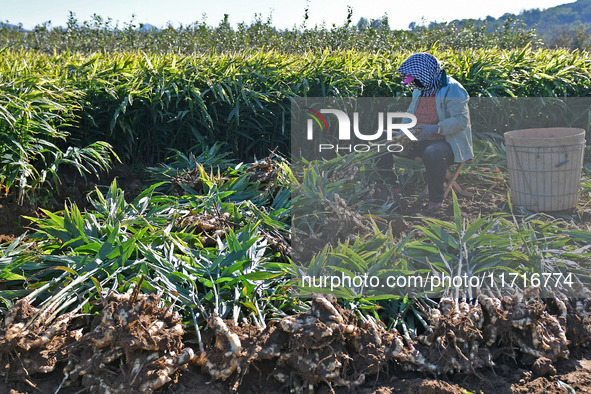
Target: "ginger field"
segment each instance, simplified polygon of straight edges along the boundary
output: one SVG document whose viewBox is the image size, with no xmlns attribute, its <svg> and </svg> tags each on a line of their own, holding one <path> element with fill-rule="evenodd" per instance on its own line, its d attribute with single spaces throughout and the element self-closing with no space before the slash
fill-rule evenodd
<svg viewBox="0 0 591 394">
<path fill-rule="evenodd" d="M 0 58 L 0 316 L 0 391 L 33 392 L 326 392 L 583 392 L 591 386 L 591 294 L 586 286 L 591 276 L 591 150 L 586 146 L 578 203 L 574 209 L 557 212 L 531 212 L 513 203 L 502 134 L 508 130 L 535 125 L 541 118 L 523 117 L 518 105 L 494 107 L 504 111 L 477 111 L 487 103 L 528 98 L 541 115 L 560 110 L 560 119 L 543 118 L 544 126 L 590 127 L 591 59 L 586 52 L 540 49 L 531 43 L 513 47 L 429 48 L 478 103 L 472 114 L 475 160 L 461 172 L 458 181 L 471 196 L 450 194 L 440 212 L 425 216 L 425 168 L 414 160 L 398 159 L 402 193 L 393 193 L 378 173 L 375 155 L 337 155 L 331 160 L 293 164 L 291 160 L 290 99 L 296 97 L 408 97 L 395 70 L 412 50 L 340 48 L 257 49 L 173 51 L 116 49 L 109 51 L 47 49 L 49 40 L 35 50 L 30 35 L 20 49 L 5 47 Z M 364 296 L 344 287 L 329 293 L 300 294 L 302 275 L 330 273 L 344 261 L 347 275 L 372 269 L 380 262 L 408 272 L 454 272 L 460 264 L 481 272 L 504 269 L 515 277 L 543 277 L 543 273 L 573 274 L 562 286 L 515 281 L 501 293 L 493 284 L 467 297 L 389 294 Z M 318 206 L 320 210 L 334 212 L 334 237 L 327 239 L 305 267 L 291 259 L 297 236 L 292 214 L 296 206 Z M 310 234 L 323 225 L 317 217 L 306 218 Z"/>
</svg>

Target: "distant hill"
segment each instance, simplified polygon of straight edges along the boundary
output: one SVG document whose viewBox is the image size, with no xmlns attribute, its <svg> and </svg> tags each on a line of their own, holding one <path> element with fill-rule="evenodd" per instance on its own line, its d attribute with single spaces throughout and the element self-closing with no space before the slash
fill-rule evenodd
<svg viewBox="0 0 591 394">
<path fill-rule="evenodd" d="M 140 27 L 139 25 L 138 30 L 142 31 L 146 31 L 159 30 L 157 26 L 147 23 L 143 24 L 140 24 Z"/>
<path fill-rule="evenodd" d="M 20 30 L 23 30 L 21 24 L 17 25 L 1 22 L 0 21 L 0 25 L 4 28 Z"/>
<path fill-rule="evenodd" d="M 489 16 L 483 19 L 466 19 L 449 22 L 460 25 L 473 24 L 477 26 L 485 24 L 488 30 L 501 29 L 507 21 L 520 20 L 529 28 L 536 28 L 538 32 L 543 38 L 547 45 L 554 46 L 589 49 L 591 45 L 591 0 L 578 0 L 574 2 L 557 6 L 542 10 L 538 9 L 525 10 L 518 14 L 507 13 L 497 19 Z M 429 25 L 430 30 L 449 23 L 434 22 Z M 416 28 L 416 25 L 411 24 L 410 29 Z"/>
<path fill-rule="evenodd" d="M 539 31 L 543 33 L 558 28 L 564 27 L 591 26 L 591 0 L 579 0 L 573 3 L 564 4 L 543 10 L 536 9 L 523 11 L 516 17 L 525 22 L 530 27 L 537 27 Z M 507 18 L 505 16 L 500 18 Z"/>
<path fill-rule="evenodd" d="M 24 31 L 30 31 L 26 29 L 23 29 L 21 24 L 16 25 L 8 23 L 0 22 L 0 28 L 17 30 Z M 138 28 L 137 26 L 137 30 L 142 31 L 149 32 L 153 30 L 158 30 L 160 29 L 156 26 L 148 23 L 140 23 Z"/>
</svg>

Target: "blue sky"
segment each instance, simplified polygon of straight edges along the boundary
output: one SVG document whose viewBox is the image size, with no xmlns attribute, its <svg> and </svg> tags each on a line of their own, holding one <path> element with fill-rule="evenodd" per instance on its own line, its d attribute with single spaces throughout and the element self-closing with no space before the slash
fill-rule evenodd
<svg viewBox="0 0 591 394">
<path fill-rule="evenodd" d="M 94 14 L 111 18 L 121 24 L 131 21 L 133 14 L 135 23 L 149 23 L 161 28 L 171 22 L 175 26 L 180 23 L 184 25 L 203 20 L 203 14 L 207 15 L 206 22 L 211 25 L 217 25 L 222 19 L 224 14 L 229 14 L 229 19 L 232 24 L 243 22 L 250 23 L 258 13 L 264 21 L 271 15 L 273 25 L 279 28 L 288 28 L 301 25 L 307 2 L 303 0 L 277 1 L 269 0 L 227 0 L 223 1 L 183 0 L 106 0 L 84 1 L 62 0 L 0 0 L 0 20 L 14 24 L 22 23 L 23 27 L 28 29 L 49 20 L 54 26 L 65 25 L 69 11 L 74 11 L 78 20 L 88 20 Z M 333 24 L 342 25 L 346 18 L 348 4 L 353 8 L 353 20 L 356 24 L 360 17 L 377 19 L 387 13 L 392 28 L 400 29 L 407 28 L 410 22 L 419 22 L 423 18 L 427 21 L 447 21 L 466 18 L 483 18 L 488 15 L 496 17 L 508 12 L 517 13 L 524 9 L 537 8 L 546 8 L 565 3 L 573 2 L 573 0 L 503 0 L 488 1 L 460 0 L 428 0 L 404 1 L 360 0 L 309 0 L 309 26 L 325 23 L 328 27 Z"/>
</svg>

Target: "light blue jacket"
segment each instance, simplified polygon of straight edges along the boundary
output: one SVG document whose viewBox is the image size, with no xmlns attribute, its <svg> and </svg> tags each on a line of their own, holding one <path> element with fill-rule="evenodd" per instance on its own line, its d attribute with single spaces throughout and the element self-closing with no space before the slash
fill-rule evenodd
<svg viewBox="0 0 591 394">
<path fill-rule="evenodd" d="M 469 96 L 467 92 L 459 82 L 443 73 L 442 76 L 442 85 L 435 95 L 437 112 L 439 118 L 440 134 L 444 136 L 446 140 L 450 145 L 454 154 L 454 161 L 459 163 L 473 158 L 472 138 L 471 125 L 468 104 L 469 100 Z M 421 91 L 416 88 L 413 92 L 412 99 L 408 112 L 415 114 L 421 93 Z"/>
</svg>

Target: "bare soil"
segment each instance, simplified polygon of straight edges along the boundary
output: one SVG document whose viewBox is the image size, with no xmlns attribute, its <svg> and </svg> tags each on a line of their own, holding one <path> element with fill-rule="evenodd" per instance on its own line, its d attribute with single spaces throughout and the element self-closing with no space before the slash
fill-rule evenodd
<svg viewBox="0 0 591 394">
<path fill-rule="evenodd" d="M 25 232 L 30 223 L 30 221 L 25 217 L 39 217 L 41 214 L 39 210 L 34 206 L 28 204 L 24 205 L 20 205 L 15 202 L 0 201 L 0 243 L 10 242 L 14 240 Z"/>
<path fill-rule="evenodd" d="M 504 183 L 500 182 L 489 187 L 473 186 L 462 184 L 463 190 L 472 196 L 457 195 L 459 206 L 463 217 L 472 222 L 479 217 L 483 217 L 497 213 L 511 214 L 507 196 L 510 191 Z M 398 213 L 411 220 L 419 222 L 423 216 L 446 221 L 453 221 L 454 213 L 451 192 L 443 203 L 442 208 L 434 212 L 427 213 L 428 198 L 423 189 L 409 188 L 402 191 L 402 194 L 397 197 L 399 204 Z M 563 211 L 547 212 L 551 216 L 571 220 L 577 223 L 591 223 L 591 213 L 579 208 L 589 201 L 585 200 L 584 196 L 580 196 L 580 200 L 577 208 Z M 518 218 L 524 215 L 534 214 L 524 210 L 519 207 L 514 207 L 513 214 Z"/>
<path fill-rule="evenodd" d="M 393 367 L 356 389 L 332 389 L 327 385 L 320 385 L 316 391 L 321 394 L 334 392 L 338 393 L 379 394 L 401 393 L 410 394 L 447 394 L 484 393 L 526 393 L 569 394 L 568 390 L 558 382 L 564 382 L 578 393 L 591 393 L 591 351 L 586 349 L 568 359 L 557 364 L 557 375 L 549 377 L 535 377 L 531 371 L 522 368 L 510 360 L 495 369 L 480 371 L 478 375 L 459 374 L 435 379 L 423 373 L 397 371 Z M 172 383 L 157 392 L 169 394 L 190 394 L 194 393 L 215 394 L 233 393 L 228 384 L 221 382 L 211 382 L 211 377 L 204 373 L 197 367 L 192 366 L 179 373 L 176 383 Z M 244 377 L 238 392 L 248 394 L 289 392 L 289 388 L 269 377 L 274 365 L 266 364 L 257 365 L 258 370 L 254 370 Z M 63 374 L 58 371 L 46 375 L 34 376 L 33 380 L 38 388 L 25 387 L 0 381 L 0 392 L 13 394 L 24 393 L 54 393 L 63 379 Z M 59 393 L 66 394 L 78 393 L 83 389 L 79 386 L 61 388 Z"/>
<path fill-rule="evenodd" d="M 362 386 L 354 389 L 342 388 L 331 388 L 325 384 L 318 387 L 317 392 L 322 394 L 334 392 L 338 393 L 379 394 L 402 393 L 409 394 L 463 394 L 467 392 L 478 393 L 536 393 L 561 394 L 568 393 L 567 388 L 560 388 L 559 381 L 566 383 L 578 393 L 591 393 L 591 349 L 583 349 L 572 355 L 570 359 L 561 361 L 556 364 L 557 372 L 554 376 L 536 377 L 531 370 L 524 368 L 513 360 L 507 359 L 505 363 L 494 368 L 481 370 L 476 374 L 459 374 L 440 377 L 436 379 L 424 373 L 402 371 L 391 364 L 380 374 L 372 377 Z M 219 394 L 231 392 L 228 386 L 219 382 L 211 382 L 209 377 L 194 367 L 180 375 L 178 383 L 169 387 L 164 393 L 173 393 L 186 394 L 198 392 Z M 273 371 L 274 365 L 266 364 L 257 365 L 258 370 L 251 371 L 243 380 L 239 393 L 266 393 L 289 392 L 289 388 L 280 384 L 270 376 Z"/>
</svg>

